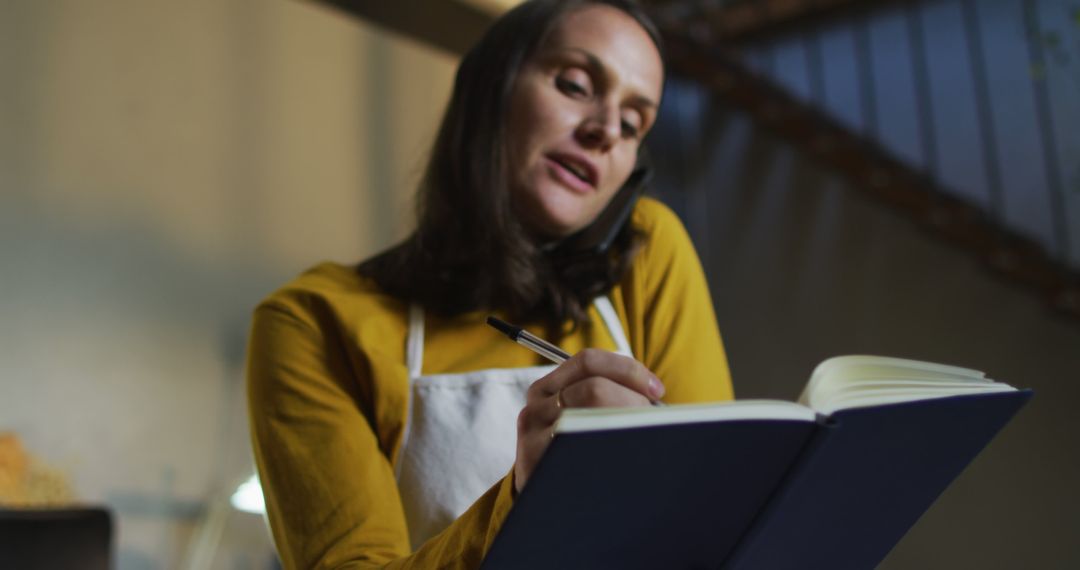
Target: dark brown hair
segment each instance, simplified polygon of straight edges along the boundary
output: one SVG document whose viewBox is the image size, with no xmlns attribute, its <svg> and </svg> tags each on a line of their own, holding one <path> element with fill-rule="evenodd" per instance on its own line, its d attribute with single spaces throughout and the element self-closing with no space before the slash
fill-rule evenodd
<svg viewBox="0 0 1080 570">
<path fill-rule="evenodd" d="M 451 99 L 442 121 L 417 197 L 418 228 L 404 242 L 358 266 L 361 273 L 374 279 L 385 292 L 407 301 L 420 303 L 427 310 L 450 316 L 481 309 L 501 309 L 520 322 L 544 322 L 557 333 L 568 320 L 575 326 L 586 320 L 586 311 L 593 298 L 608 291 L 626 272 L 638 242 L 636 231 L 627 223 L 607 253 L 569 254 L 538 244 L 511 210 L 505 120 L 518 72 L 564 14 L 590 4 L 608 4 L 630 15 L 645 29 L 660 50 L 660 38 L 655 26 L 632 0 L 535 0 L 523 3 L 500 18 L 465 56 L 457 71 Z"/>
</svg>

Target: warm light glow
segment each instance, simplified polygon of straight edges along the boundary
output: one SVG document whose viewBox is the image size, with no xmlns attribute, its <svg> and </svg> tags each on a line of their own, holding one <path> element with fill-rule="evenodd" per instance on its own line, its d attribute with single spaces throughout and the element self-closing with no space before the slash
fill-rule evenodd
<svg viewBox="0 0 1080 570">
<path fill-rule="evenodd" d="M 465 3 L 484 11 L 495 15 L 499 15 L 520 4 L 523 0 L 461 0 Z"/>
<path fill-rule="evenodd" d="M 260 484 L 256 475 L 253 474 L 250 478 L 240 485 L 231 497 L 230 502 L 233 507 L 241 511 L 256 514 L 265 514 L 265 506 Z"/>
</svg>

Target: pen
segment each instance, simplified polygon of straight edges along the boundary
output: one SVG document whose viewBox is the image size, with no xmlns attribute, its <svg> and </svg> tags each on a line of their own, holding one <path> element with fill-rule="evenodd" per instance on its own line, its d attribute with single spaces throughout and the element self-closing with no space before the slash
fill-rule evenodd
<svg viewBox="0 0 1080 570">
<path fill-rule="evenodd" d="M 557 364 L 561 364 L 570 358 L 569 354 L 557 346 L 534 335 L 520 327 L 515 326 L 492 316 L 487 316 L 487 323 L 509 337 L 510 339 Z M 652 406 L 664 406 L 662 402 L 650 399 Z"/>
<path fill-rule="evenodd" d="M 497 318 L 489 316 L 486 323 L 506 334 L 510 339 L 544 357 L 556 364 L 560 364 L 569 359 L 570 355 L 558 347 L 536 336 L 521 328 L 510 324 Z"/>
</svg>

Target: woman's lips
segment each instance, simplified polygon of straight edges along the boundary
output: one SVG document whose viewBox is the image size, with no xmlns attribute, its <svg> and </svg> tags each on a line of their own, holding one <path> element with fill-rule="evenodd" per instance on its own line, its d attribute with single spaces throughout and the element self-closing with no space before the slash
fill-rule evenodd
<svg viewBox="0 0 1080 570">
<path fill-rule="evenodd" d="M 594 191 L 596 187 L 594 182 L 595 176 L 590 165 L 584 164 L 562 156 L 545 156 L 549 172 L 560 182 L 572 190 L 579 193 L 588 193 Z M 569 166 L 573 164 L 579 170 L 584 172 L 579 173 Z"/>
</svg>

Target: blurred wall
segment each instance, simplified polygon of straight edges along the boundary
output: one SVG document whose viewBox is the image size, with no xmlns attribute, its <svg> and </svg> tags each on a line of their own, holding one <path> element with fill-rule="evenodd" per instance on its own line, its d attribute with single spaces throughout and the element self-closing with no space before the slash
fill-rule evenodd
<svg viewBox="0 0 1080 570">
<path fill-rule="evenodd" d="M 236 513 L 207 526 L 207 514 L 251 471 L 242 393 L 243 353 L 249 314 L 258 300 L 296 273 L 324 258 L 347 262 L 366 257 L 408 232 L 412 190 L 453 80 L 453 59 L 308 2 L 243 0 L 145 1 L 5 0 L 0 3 L 0 411 L 0 431 L 15 430 L 29 450 L 69 475 L 79 498 L 112 506 L 118 516 L 118 568 L 174 568 L 190 560 L 193 535 L 203 547 L 220 541 L 213 567 L 265 567 L 270 560 L 269 541 L 259 517 Z"/>
</svg>

